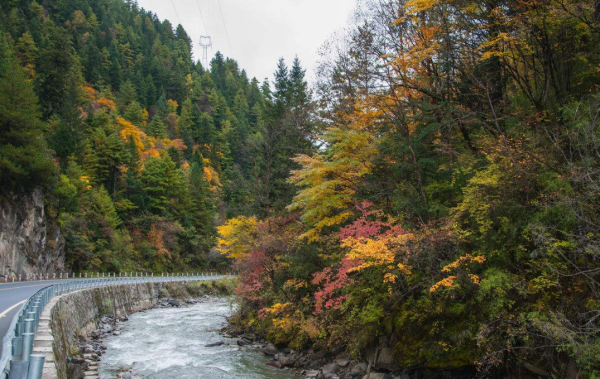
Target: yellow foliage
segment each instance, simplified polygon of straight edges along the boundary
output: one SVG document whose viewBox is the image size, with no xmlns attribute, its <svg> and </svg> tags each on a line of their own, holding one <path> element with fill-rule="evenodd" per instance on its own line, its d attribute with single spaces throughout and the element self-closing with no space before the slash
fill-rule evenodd
<svg viewBox="0 0 600 379">
<path fill-rule="evenodd" d="M 403 275 L 411 275 L 411 267 L 402 263 L 395 264 L 399 251 L 414 237 L 411 233 L 385 236 L 377 239 L 365 238 L 348 238 L 343 241 L 341 246 L 350 250 L 346 257 L 355 260 L 364 262 L 348 272 L 358 272 L 374 266 L 383 267 L 388 271 L 392 271 L 397 268 Z M 395 282 L 397 276 L 388 272 L 384 278 L 384 282 Z"/>
<path fill-rule="evenodd" d="M 265 308 L 262 310 L 266 313 L 273 315 L 278 315 L 283 312 L 289 307 L 293 304 L 288 302 L 289 303 L 277 303 L 272 306 L 272 307 Z"/>
<path fill-rule="evenodd" d="M 449 272 L 461 268 L 466 271 L 466 275 L 471 281 L 474 285 L 479 285 L 480 281 L 480 277 L 477 275 L 469 272 L 469 265 L 473 263 L 477 263 L 481 264 L 486 261 L 486 256 L 479 256 L 475 257 L 469 254 L 466 254 L 455 261 L 447 265 L 442 268 L 441 272 Z M 454 283 L 458 276 L 457 275 L 453 275 L 445 278 L 435 284 L 430 288 L 431 294 L 441 287 L 452 287 Z"/>
<path fill-rule="evenodd" d="M 450 287 L 454 285 L 454 282 L 457 277 L 458 276 L 450 276 L 443 279 L 435 284 L 430 288 L 430 292 L 433 293 L 441 287 Z"/>
<path fill-rule="evenodd" d="M 483 263 L 487 260 L 485 256 L 480 256 L 474 257 L 469 254 L 464 255 L 466 256 L 461 257 L 457 260 L 445 266 L 442 270 L 442 272 L 448 272 L 459 267 L 460 266 L 465 264 L 476 263 Z"/>
<path fill-rule="evenodd" d="M 178 108 L 178 104 L 177 101 L 170 99 L 167 102 L 168 108 L 170 113 L 174 113 L 176 112 Z"/>
<path fill-rule="evenodd" d="M 407 14 L 412 14 L 421 12 L 426 11 L 432 8 L 441 2 L 438 0 L 410 0 L 405 3 L 405 9 L 407 10 Z"/>
<path fill-rule="evenodd" d="M 258 224 L 256 217 L 248 217 L 240 216 L 240 217 L 229 219 L 224 225 L 217 227 L 217 230 L 219 235 L 217 249 L 220 253 L 225 255 L 229 258 L 234 259 L 241 259 L 245 257 L 253 247 L 255 243 L 256 235 Z"/>
<path fill-rule="evenodd" d="M 375 134 L 373 130 L 382 114 L 381 109 L 371 105 L 368 99 L 358 102 L 353 113 L 343 117 L 348 122 L 328 129 L 324 137 L 331 145 L 330 150 L 313 156 L 299 155 L 293 160 L 302 167 L 298 170 L 293 171 L 289 181 L 300 188 L 288 210 L 298 210 L 302 212 L 301 218 L 309 227 L 308 231 L 301 236 L 311 242 L 320 240 L 322 230 L 328 227 L 340 225 L 349 220 L 354 214 L 354 204 L 357 187 L 363 177 L 371 171 L 372 163 L 376 153 Z"/>
<path fill-rule="evenodd" d="M 215 169 L 211 166 L 205 164 L 203 168 L 203 175 L 205 179 L 209 185 L 209 188 L 212 193 L 218 193 L 221 187 L 221 184 L 219 176 Z"/>
<path fill-rule="evenodd" d="M 86 186 L 84 187 L 86 190 L 90 190 L 92 188 L 91 184 L 91 180 L 89 176 L 85 175 L 81 175 L 79 179 L 80 181 L 86 184 Z"/>
<path fill-rule="evenodd" d="M 121 129 L 120 135 L 123 140 L 127 142 L 132 138 L 137 150 L 139 155 L 142 156 L 144 152 L 144 142 L 146 139 L 146 134 L 139 129 L 135 125 L 121 117 L 117 117 L 117 122 Z"/>
</svg>

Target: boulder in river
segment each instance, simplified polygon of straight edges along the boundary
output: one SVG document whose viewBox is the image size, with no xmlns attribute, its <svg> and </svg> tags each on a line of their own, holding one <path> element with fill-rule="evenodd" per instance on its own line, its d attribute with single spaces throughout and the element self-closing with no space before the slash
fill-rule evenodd
<svg viewBox="0 0 600 379">
<path fill-rule="evenodd" d="M 215 347 L 220 346 L 225 344 L 225 342 L 223 341 L 217 341 L 219 342 L 210 343 L 205 345 L 205 347 Z"/>
<path fill-rule="evenodd" d="M 296 359 L 294 355 L 284 355 L 279 358 L 279 362 L 285 367 L 291 367 L 295 365 L 296 361 Z"/>
<path fill-rule="evenodd" d="M 273 356 L 277 354 L 279 352 L 277 348 L 272 343 L 268 343 L 262 350 L 262 352 L 266 355 Z"/>
<path fill-rule="evenodd" d="M 238 346 L 246 346 L 251 344 L 251 341 L 248 340 L 244 338 L 240 339 L 238 339 L 236 343 L 237 343 Z"/>
</svg>

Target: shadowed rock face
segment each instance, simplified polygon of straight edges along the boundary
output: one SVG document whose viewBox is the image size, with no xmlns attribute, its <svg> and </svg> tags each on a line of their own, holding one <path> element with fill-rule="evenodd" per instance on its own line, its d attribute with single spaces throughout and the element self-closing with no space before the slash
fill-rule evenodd
<svg viewBox="0 0 600 379">
<path fill-rule="evenodd" d="M 0 277 L 24 275 L 31 273 L 53 273 L 64 269 L 64 240 L 57 224 L 49 221 L 44 209 L 44 200 L 41 190 L 37 190 L 27 195 L 12 195 L 0 197 Z"/>
</svg>

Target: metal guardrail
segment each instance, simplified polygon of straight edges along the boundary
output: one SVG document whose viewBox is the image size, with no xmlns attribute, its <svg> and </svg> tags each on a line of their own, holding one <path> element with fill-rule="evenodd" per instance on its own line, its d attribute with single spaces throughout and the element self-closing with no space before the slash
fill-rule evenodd
<svg viewBox="0 0 600 379">
<path fill-rule="evenodd" d="M 54 284 L 41 289 L 27 300 L 13 318 L 12 322 L 7 333 L 2 340 L 2 357 L 0 357 L 0 379 L 41 379 L 45 359 L 45 355 L 32 354 L 35 334 L 38 329 L 40 317 L 46 305 L 56 296 L 85 289 L 119 285 L 138 284 L 160 282 L 196 281 L 209 280 L 215 280 L 230 277 L 229 275 L 201 274 L 162 274 L 158 276 L 140 273 L 135 276 L 118 276 L 114 273 L 105 277 L 97 274 L 98 278 L 92 279 L 76 279 L 73 273 L 73 279 L 64 283 Z"/>
</svg>

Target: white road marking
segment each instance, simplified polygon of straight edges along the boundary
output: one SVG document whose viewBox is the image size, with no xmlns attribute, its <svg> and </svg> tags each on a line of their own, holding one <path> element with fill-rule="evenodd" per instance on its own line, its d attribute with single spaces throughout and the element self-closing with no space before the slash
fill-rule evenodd
<svg viewBox="0 0 600 379">
<path fill-rule="evenodd" d="M 10 290 L 23 288 L 36 287 L 42 286 L 45 284 L 36 284 L 38 285 L 33 285 L 23 286 L 7 288 L 0 288 L 0 291 L 5 291 Z"/>
<path fill-rule="evenodd" d="M 0 313 L 0 319 L 4 317 L 9 313 L 15 308 L 19 306 L 25 302 L 27 300 L 24 300 L 20 302 L 16 304 L 15 304 L 9 308 L 4 311 L 5 312 Z"/>
</svg>

